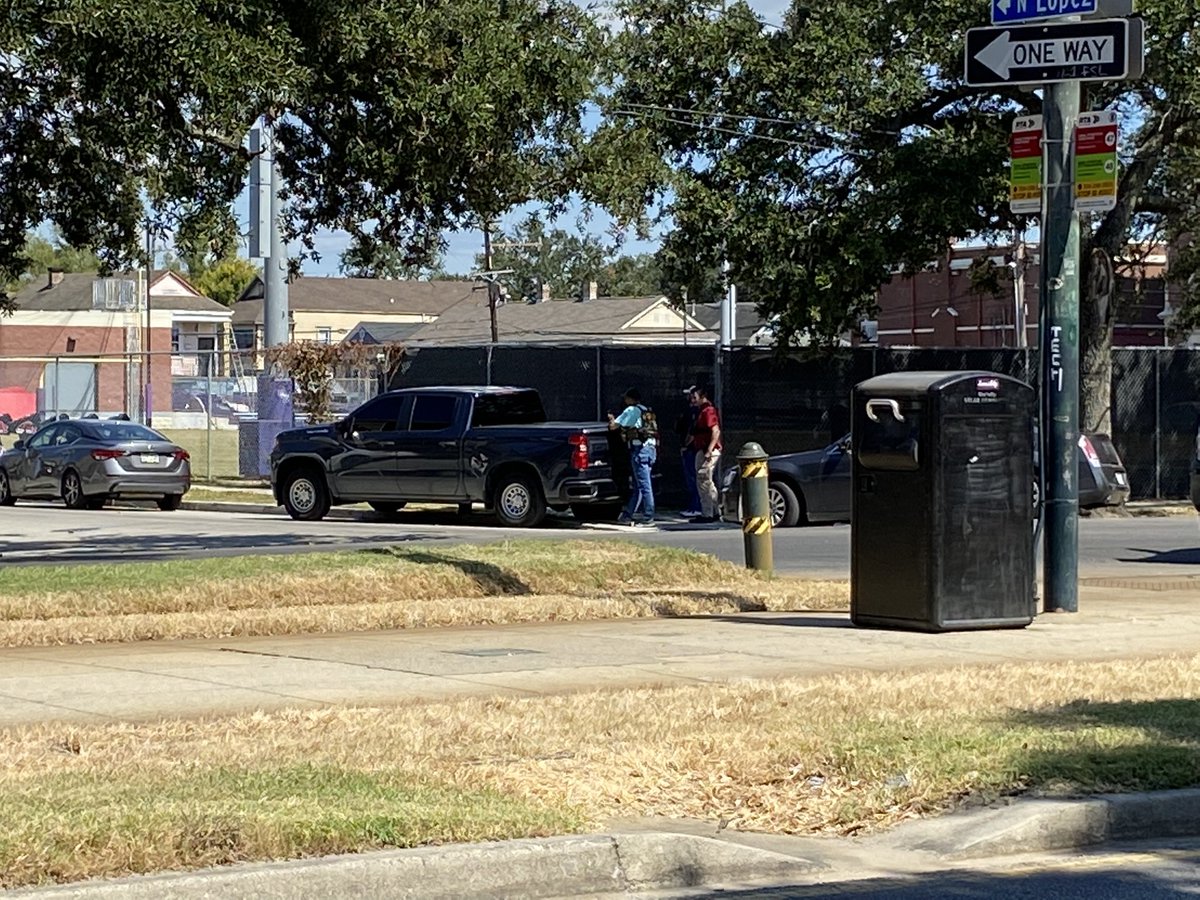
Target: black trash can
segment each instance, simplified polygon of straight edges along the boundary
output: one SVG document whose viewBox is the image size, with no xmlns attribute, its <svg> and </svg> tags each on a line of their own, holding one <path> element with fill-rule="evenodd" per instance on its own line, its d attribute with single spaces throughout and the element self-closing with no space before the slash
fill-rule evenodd
<svg viewBox="0 0 1200 900">
<path fill-rule="evenodd" d="M 878 376 L 855 386 L 852 402 L 853 492 L 852 509 L 851 616 L 854 624 L 931 632 L 1028 626 L 1034 617 L 1035 555 L 1031 537 L 1033 522 L 1035 394 L 1030 385 L 1002 375 L 985 372 L 905 372 Z"/>
</svg>

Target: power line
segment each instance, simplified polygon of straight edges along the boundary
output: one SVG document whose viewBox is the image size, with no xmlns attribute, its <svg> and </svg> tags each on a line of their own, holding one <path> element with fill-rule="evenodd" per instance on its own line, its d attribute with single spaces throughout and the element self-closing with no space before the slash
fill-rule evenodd
<svg viewBox="0 0 1200 900">
<path fill-rule="evenodd" d="M 699 130 L 710 131 L 747 139 L 758 139 L 822 153 L 840 153 L 851 156 L 865 156 L 863 152 L 834 144 L 823 145 L 810 141 L 803 141 L 755 132 L 746 132 L 711 124 L 666 117 L 661 118 L 633 109 L 618 109 L 615 114 L 629 117 L 669 123 Z"/>
</svg>

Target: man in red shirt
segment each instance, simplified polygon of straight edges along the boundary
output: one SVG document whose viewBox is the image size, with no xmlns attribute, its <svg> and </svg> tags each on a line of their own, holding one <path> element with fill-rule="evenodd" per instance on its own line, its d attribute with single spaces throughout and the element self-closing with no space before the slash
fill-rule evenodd
<svg viewBox="0 0 1200 900">
<path fill-rule="evenodd" d="M 693 392 L 693 404 L 698 410 L 696 422 L 693 428 L 691 444 L 695 452 L 697 476 L 697 486 L 701 502 L 701 515 L 692 519 L 692 523 L 703 524 L 717 522 L 719 518 L 718 510 L 719 496 L 716 482 L 721 450 L 721 431 L 719 413 L 709 398 L 707 389 L 698 386 Z"/>
</svg>

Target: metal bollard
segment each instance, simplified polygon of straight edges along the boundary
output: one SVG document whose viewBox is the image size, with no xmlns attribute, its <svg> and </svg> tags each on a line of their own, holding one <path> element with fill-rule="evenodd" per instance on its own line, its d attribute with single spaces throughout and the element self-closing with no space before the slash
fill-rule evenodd
<svg viewBox="0 0 1200 900">
<path fill-rule="evenodd" d="M 767 452 L 757 443 L 751 442 L 744 445 L 738 453 L 742 510 L 745 560 L 747 568 L 765 571 L 773 571 L 772 526 L 768 487 Z"/>
</svg>

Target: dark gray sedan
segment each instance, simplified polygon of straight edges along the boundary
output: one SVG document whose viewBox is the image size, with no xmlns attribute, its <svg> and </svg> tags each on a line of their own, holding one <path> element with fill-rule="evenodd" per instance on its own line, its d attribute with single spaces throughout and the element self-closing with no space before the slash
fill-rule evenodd
<svg viewBox="0 0 1200 900">
<path fill-rule="evenodd" d="M 18 499 L 62 499 L 70 509 L 101 509 L 107 500 L 116 498 L 156 500 L 161 510 L 177 510 L 190 486 L 190 465 L 188 452 L 155 431 L 132 421 L 80 419 L 53 421 L 0 455 L 0 505 L 11 505 Z"/>
</svg>

